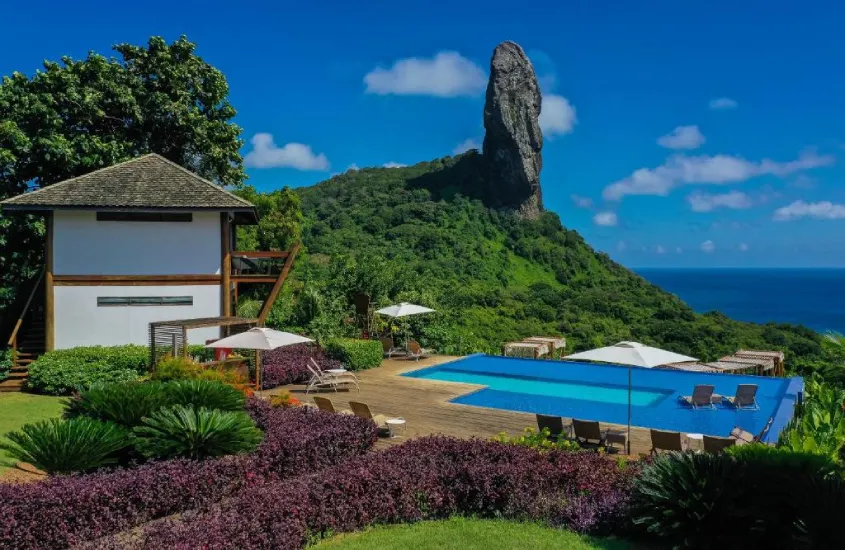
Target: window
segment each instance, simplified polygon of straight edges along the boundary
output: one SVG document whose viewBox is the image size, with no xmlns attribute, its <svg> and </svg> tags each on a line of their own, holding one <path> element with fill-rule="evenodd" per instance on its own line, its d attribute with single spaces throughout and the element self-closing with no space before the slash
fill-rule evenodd
<svg viewBox="0 0 845 550">
<path fill-rule="evenodd" d="M 134 306 L 193 306 L 193 296 L 177 296 L 155 297 L 142 296 L 140 297 L 97 297 L 97 307 Z"/>
<path fill-rule="evenodd" d="M 97 221 L 117 221 L 140 222 L 192 222 L 192 213 L 154 212 L 97 212 L 96 217 Z"/>
</svg>

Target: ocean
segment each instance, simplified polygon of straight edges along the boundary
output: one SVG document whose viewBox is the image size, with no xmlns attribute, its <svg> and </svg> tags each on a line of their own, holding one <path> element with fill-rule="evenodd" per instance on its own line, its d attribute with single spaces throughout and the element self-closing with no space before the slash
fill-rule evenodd
<svg viewBox="0 0 845 550">
<path fill-rule="evenodd" d="M 734 319 L 758 323 L 773 322 L 801 324 L 822 332 L 830 330 L 845 333 L 845 269 L 685 269 L 643 268 L 634 271 L 661 288 L 678 296 L 698 312 L 719 311 Z"/>
</svg>

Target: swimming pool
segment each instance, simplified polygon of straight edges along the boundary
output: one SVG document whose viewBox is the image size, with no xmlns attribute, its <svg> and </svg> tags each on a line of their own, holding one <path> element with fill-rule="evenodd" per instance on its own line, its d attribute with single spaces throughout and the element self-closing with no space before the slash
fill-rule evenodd
<svg viewBox="0 0 845 550">
<path fill-rule="evenodd" d="M 406 377 L 481 385 L 485 387 L 452 399 L 453 403 L 622 424 L 627 424 L 628 406 L 628 367 L 564 361 L 550 361 L 490 356 L 479 354 L 441 365 L 404 373 Z M 635 367 L 631 369 L 632 425 L 636 426 L 726 437 L 735 425 L 756 434 L 763 429 L 769 418 L 773 418 L 773 424 L 765 440 L 774 441 L 791 418 L 795 402 L 803 388 L 803 380 L 797 377 L 788 379 L 756 376 L 701 373 Z M 678 397 L 691 394 L 694 384 L 713 384 L 717 393 L 727 396 L 735 395 L 737 384 L 758 384 L 757 400 L 760 410 L 738 410 L 721 404 L 715 409 L 693 410 L 679 402 Z"/>
</svg>

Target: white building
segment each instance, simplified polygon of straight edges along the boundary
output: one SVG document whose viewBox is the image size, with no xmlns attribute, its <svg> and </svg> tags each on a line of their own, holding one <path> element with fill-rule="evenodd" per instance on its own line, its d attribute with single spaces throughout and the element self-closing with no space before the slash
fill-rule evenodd
<svg viewBox="0 0 845 550">
<path fill-rule="evenodd" d="M 43 279 L 43 347 L 47 350 L 87 345 L 147 344 L 150 322 L 231 315 L 232 292 L 231 267 L 235 224 L 257 224 L 255 206 L 157 154 L 150 154 L 3 201 L 2 210 L 44 214 L 46 223 L 45 273 Z M 196 329 L 189 332 L 190 343 L 201 343 L 220 334 L 218 327 Z"/>
</svg>

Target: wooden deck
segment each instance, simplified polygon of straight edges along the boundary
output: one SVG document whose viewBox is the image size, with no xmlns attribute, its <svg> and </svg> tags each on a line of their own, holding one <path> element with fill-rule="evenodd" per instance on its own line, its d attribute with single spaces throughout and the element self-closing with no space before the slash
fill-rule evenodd
<svg viewBox="0 0 845 550">
<path fill-rule="evenodd" d="M 367 403 L 374 414 L 403 417 L 407 422 L 406 433 L 400 432 L 396 438 L 379 438 L 378 448 L 400 443 L 410 438 L 434 434 L 442 434 L 462 438 L 477 437 L 490 438 L 504 431 L 516 436 L 527 427 L 536 427 L 535 415 L 531 414 L 449 403 L 454 398 L 474 391 L 484 386 L 413 378 L 398 376 L 402 373 L 455 360 L 457 357 L 438 356 L 416 362 L 399 359 L 385 360 L 381 367 L 356 373 L 361 380 L 360 391 L 330 391 L 312 392 L 307 397 L 303 385 L 285 386 L 261 393 L 269 395 L 286 390 L 306 403 L 312 403 L 310 395 L 322 395 L 332 400 L 336 408 L 347 408 L 350 400 Z M 649 430 L 640 428 L 632 428 L 631 448 L 634 455 L 647 453 L 651 447 Z M 602 423 L 602 427 L 625 428 L 621 426 Z"/>
</svg>

